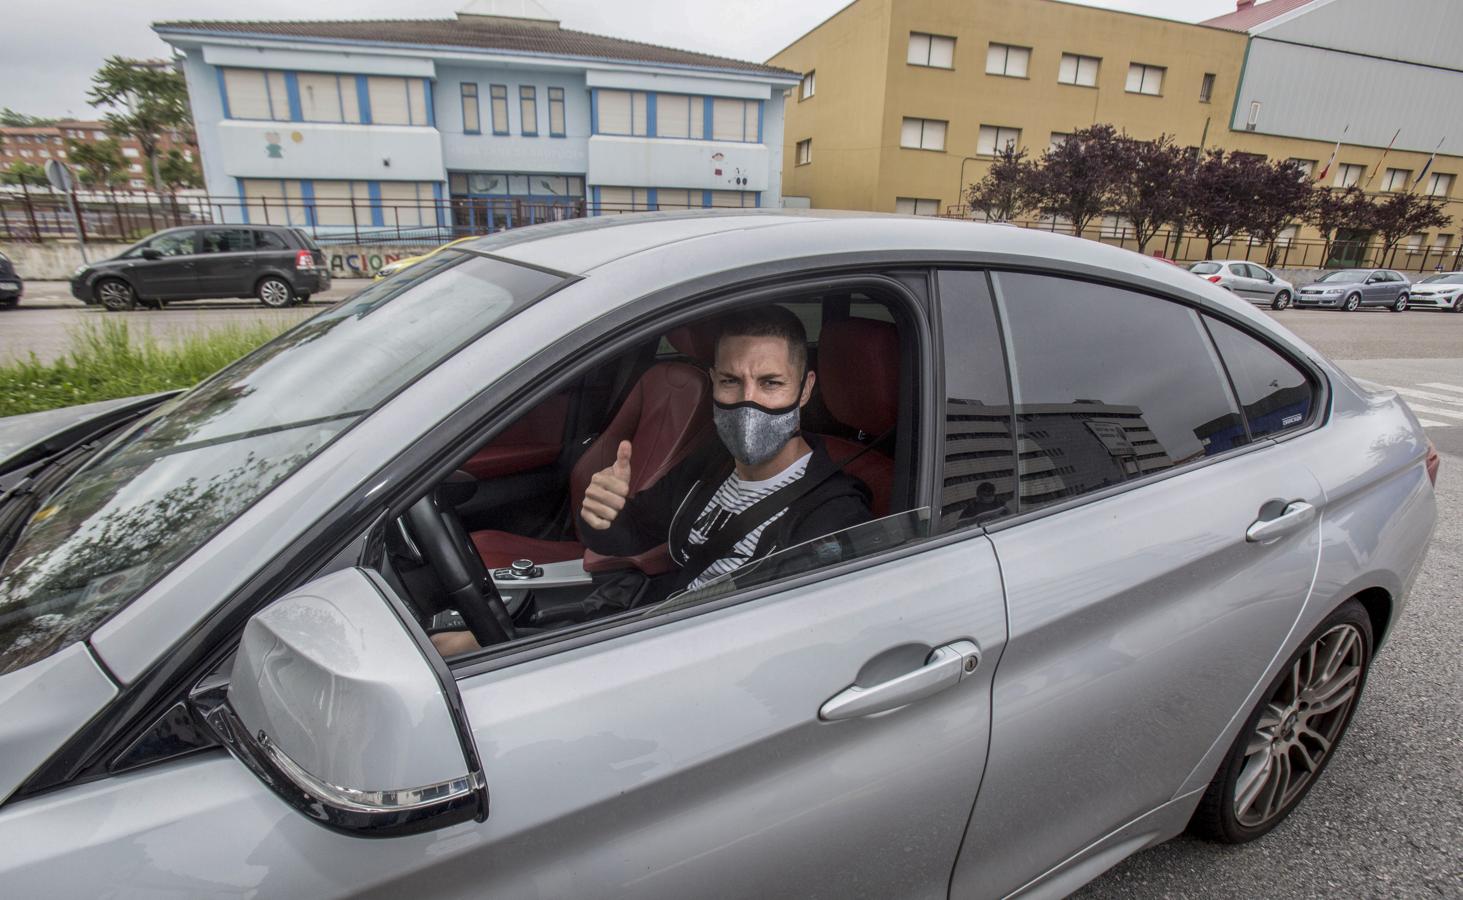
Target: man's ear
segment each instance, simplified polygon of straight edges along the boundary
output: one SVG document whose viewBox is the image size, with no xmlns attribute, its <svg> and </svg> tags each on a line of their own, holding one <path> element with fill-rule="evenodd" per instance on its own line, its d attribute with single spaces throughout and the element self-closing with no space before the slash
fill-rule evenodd
<svg viewBox="0 0 1463 900">
<path fill-rule="evenodd" d="M 810 400 L 814 385 L 816 381 L 816 374 L 812 369 L 806 372 L 802 393 L 799 403 L 800 407 L 805 406 Z"/>
</svg>

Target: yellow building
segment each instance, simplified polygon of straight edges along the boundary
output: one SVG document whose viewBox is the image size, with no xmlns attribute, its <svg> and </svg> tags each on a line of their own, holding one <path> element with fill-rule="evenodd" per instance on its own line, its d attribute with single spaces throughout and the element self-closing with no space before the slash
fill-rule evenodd
<svg viewBox="0 0 1463 900">
<path fill-rule="evenodd" d="M 1454 0 L 1396 0 L 1401 5 L 1438 7 L 1442 18 L 1406 24 L 1401 33 L 1376 34 L 1375 5 L 1360 0 L 1239 2 L 1236 12 L 1204 24 L 1191 24 L 1048 0 L 856 0 L 770 59 L 772 65 L 804 73 L 803 83 L 786 98 L 783 194 L 808 198 L 815 207 L 959 215 L 963 187 L 981 178 L 998 148 L 1011 141 L 1035 158 L 1074 129 L 1105 122 L 1141 139 L 1168 133 L 1181 145 L 1215 147 L 1304 161 L 1315 174 L 1325 168 L 1337 140 L 1347 135 L 1322 184 L 1358 184 L 1373 192 L 1411 189 L 1444 197 L 1455 223 L 1443 232 L 1409 237 L 1394 263 L 1400 267 L 1432 267 L 1444 254 L 1453 263 L 1463 222 L 1463 191 L 1456 182 L 1463 160 L 1443 149 L 1418 184 L 1440 129 L 1463 122 L 1463 73 L 1407 59 L 1417 48 L 1415 29 L 1463 30 Z M 1110 217 L 1087 236 L 1117 236 L 1122 225 Z M 1372 30 L 1349 27 L 1370 6 Z M 1288 235 L 1300 242 L 1316 233 L 1300 225 Z M 1422 90 L 1415 104 L 1397 102 Z M 1309 261 L 1292 264 L 1320 264 L 1318 247 Z M 1370 44 L 1354 46 L 1358 30 Z"/>
</svg>

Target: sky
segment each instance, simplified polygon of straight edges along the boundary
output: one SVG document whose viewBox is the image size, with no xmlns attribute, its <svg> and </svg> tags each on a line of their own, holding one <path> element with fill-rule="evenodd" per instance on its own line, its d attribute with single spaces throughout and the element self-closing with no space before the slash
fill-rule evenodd
<svg viewBox="0 0 1463 900">
<path fill-rule="evenodd" d="M 96 113 L 84 101 L 92 75 L 108 55 L 155 58 L 170 56 L 170 49 L 150 31 L 151 22 L 184 19 L 221 20 L 423 18 L 450 18 L 464 0 L 252 0 L 245 4 L 207 0 L 56 0 L 38 2 L 8 1 L 3 26 L 5 50 L 0 56 L 0 105 L 35 116 L 92 118 Z M 579 0 L 539 0 L 566 28 L 760 62 L 771 56 L 847 4 L 847 0 Z M 1070 0 L 1081 4 L 1196 22 L 1234 10 L 1234 0 Z"/>
</svg>

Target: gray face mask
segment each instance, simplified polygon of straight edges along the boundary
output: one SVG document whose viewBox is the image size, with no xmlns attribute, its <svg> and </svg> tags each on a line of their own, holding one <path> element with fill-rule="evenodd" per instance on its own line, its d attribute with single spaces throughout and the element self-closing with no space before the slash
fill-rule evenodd
<svg viewBox="0 0 1463 900">
<path fill-rule="evenodd" d="M 747 466 L 757 466 L 773 458 L 800 430 L 800 407 L 798 403 L 782 409 L 769 409 L 750 400 L 734 404 L 714 403 L 713 418 L 718 435 L 735 460 Z"/>
</svg>

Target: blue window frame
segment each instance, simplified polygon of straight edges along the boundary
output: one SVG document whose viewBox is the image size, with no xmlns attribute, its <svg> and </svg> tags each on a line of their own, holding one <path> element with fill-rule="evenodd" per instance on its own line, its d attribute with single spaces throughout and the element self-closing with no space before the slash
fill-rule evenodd
<svg viewBox="0 0 1463 900">
<path fill-rule="evenodd" d="M 490 107 L 492 134 L 501 136 L 509 134 L 509 110 L 506 85 L 492 84 L 490 88 Z"/>
<path fill-rule="evenodd" d="M 521 85 L 519 89 L 520 101 L 520 133 L 524 136 L 538 136 L 537 105 L 536 87 L 529 85 Z"/>
<path fill-rule="evenodd" d="M 478 88 L 476 83 L 465 82 L 460 84 L 463 127 L 464 134 L 478 135 L 482 133 L 481 127 Z"/>
<path fill-rule="evenodd" d="M 551 137 L 562 138 L 566 136 L 566 124 L 565 93 L 563 87 L 548 87 L 549 133 Z"/>
</svg>

